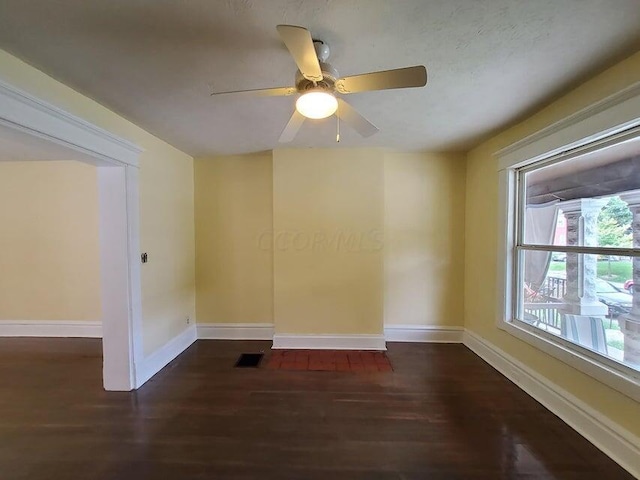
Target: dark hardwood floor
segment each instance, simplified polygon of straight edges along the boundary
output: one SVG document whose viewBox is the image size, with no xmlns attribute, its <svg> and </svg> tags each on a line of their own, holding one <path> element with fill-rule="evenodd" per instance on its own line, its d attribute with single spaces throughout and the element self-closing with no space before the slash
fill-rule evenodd
<svg viewBox="0 0 640 480">
<path fill-rule="evenodd" d="M 461 345 L 413 344 L 388 344 L 394 373 L 351 373 L 232 368 L 240 352 L 269 351 L 270 342 L 199 341 L 136 393 L 105 393 L 101 386 L 101 344 L 93 339 L 0 339 L 0 480 L 80 479 L 84 480 L 199 479 L 403 479 L 630 479 L 629 475 L 551 413 Z"/>
</svg>

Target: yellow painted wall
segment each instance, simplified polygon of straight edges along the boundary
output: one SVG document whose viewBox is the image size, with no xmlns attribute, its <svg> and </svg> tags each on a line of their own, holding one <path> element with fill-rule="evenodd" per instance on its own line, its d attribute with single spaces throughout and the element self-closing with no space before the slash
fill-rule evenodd
<svg viewBox="0 0 640 480">
<path fill-rule="evenodd" d="M 385 152 L 385 167 L 385 324 L 463 326 L 464 262 L 465 156 L 452 154 L 406 153 Z"/>
<path fill-rule="evenodd" d="M 273 323 L 273 257 L 270 239 L 273 219 L 272 212 L 272 154 L 263 154 L 195 159 L 196 265 L 197 318 L 199 323 Z"/>
<path fill-rule="evenodd" d="M 502 331 L 497 328 L 496 282 L 498 211 L 498 185 L 497 164 L 493 155 L 496 151 L 634 83 L 640 81 L 640 52 L 589 81 L 520 124 L 509 129 L 479 146 L 468 154 L 466 202 L 465 297 L 465 323 L 467 327 L 575 396 L 634 434 L 640 436 L 640 416 L 637 402 Z"/>
<path fill-rule="evenodd" d="M 186 318 L 190 318 L 191 323 L 195 323 L 195 240 L 193 159 L 163 144 L 155 146 L 153 153 L 146 151 L 141 158 L 140 177 L 140 215 L 141 251 L 148 253 L 149 262 L 142 265 L 142 305 L 145 354 L 149 354 L 183 331 L 187 327 Z"/>
<path fill-rule="evenodd" d="M 101 320 L 97 172 L 94 166 L 72 161 L 40 161 L 0 162 L 0 320 L 58 320 L 97 321 Z"/>
<path fill-rule="evenodd" d="M 295 288 L 306 285 L 297 308 L 306 312 L 289 313 L 290 323 L 276 322 L 279 333 L 370 333 L 371 327 L 345 323 L 345 316 L 358 317 L 358 299 L 384 285 L 384 324 L 461 326 L 463 321 L 465 156 L 450 154 L 415 154 L 366 149 L 336 150 L 301 149 L 277 151 L 275 190 L 272 172 L 272 153 L 195 159 L 196 254 L 197 315 L 199 323 L 273 323 L 274 278 Z M 275 239 L 277 262 L 287 271 L 274 270 L 273 249 Z M 374 253 L 352 252 L 360 247 L 378 247 Z M 380 248 L 383 255 L 383 271 L 378 266 Z M 344 271 L 351 271 L 356 278 L 345 278 Z M 325 319 L 335 317 L 339 328 Z M 280 295 L 280 308 L 289 305 Z M 367 282 L 361 285 L 361 267 Z M 308 312 L 324 310 L 323 316 Z M 335 299 L 334 286 L 340 293 Z M 349 304 L 354 298 L 356 307 Z"/>
<path fill-rule="evenodd" d="M 192 158 L 92 100 L 48 76 L 0 49 L 0 79 L 111 132 L 132 141 L 144 149 L 140 159 L 140 198 L 141 250 L 149 254 L 149 262 L 142 267 L 142 304 L 144 353 L 149 354 L 186 329 L 186 316 L 195 317 L 195 307 L 193 173 L 193 162 Z"/>
<path fill-rule="evenodd" d="M 384 293 L 383 270 L 384 194 L 384 156 L 382 150 L 362 149 L 282 149 L 273 151 L 274 292 L 274 310 L 275 332 L 281 334 L 308 334 L 321 333 L 344 334 L 383 334 L 383 299 Z"/>
</svg>

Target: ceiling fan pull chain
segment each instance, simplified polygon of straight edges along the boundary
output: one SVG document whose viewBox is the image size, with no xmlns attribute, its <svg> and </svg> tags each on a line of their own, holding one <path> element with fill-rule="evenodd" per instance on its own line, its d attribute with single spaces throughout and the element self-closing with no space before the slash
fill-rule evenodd
<svg viewBox="0 0 640 480">
<path fill-rule="evenodd" d="M 336 111 L 337 127 L 337 131 L 336 142 L 339 143 L 340 141 L 340 118 L 338 114 L 338 111 Z"/>
</svg>

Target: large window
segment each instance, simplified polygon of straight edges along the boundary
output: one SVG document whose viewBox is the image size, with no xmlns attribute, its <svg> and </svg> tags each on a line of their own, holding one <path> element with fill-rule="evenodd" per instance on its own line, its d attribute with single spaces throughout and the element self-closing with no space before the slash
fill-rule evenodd
<svg viewBox="0 0 640 480">
<path fill-rule="evenodd" d="M 597 361 L 611 368 L 637 376 L 640 366 L 640 139 L 636 138 L 614 141 L 545 159 L 513 170 L 512 194 L 513 238 L 513 276 L 506 288 L 511 288 L 511 314 L 507 320 L 538 335 Z"/>
</svg>

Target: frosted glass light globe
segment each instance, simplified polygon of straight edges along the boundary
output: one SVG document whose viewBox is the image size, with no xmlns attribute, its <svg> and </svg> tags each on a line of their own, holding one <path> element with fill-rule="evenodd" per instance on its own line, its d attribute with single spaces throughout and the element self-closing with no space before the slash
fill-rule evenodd
<svg viewBox="0 0 640 480">
<path fill-rule="evenodd" d="M 335 113 L 338 105 L 335 96 L 330 93 L 322 91 L 312 91 L 303 94 L 296 100 L 296 108 L 299 113 L 308 118 L 313 119 L 320 119 L 328 117 Z"/>
</svg>

